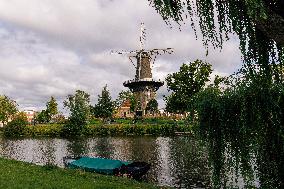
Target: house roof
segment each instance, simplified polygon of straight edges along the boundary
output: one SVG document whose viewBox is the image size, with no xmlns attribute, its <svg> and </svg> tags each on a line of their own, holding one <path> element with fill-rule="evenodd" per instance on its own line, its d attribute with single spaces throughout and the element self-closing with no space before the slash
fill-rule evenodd
<svg viewBox="0 0 284 189">
<path fill-rule="evenodd" d="M 130 100 L 126 100 L 122 103 L 121 107 L 130 107 L 131 105 L 131 104 Z"/>
</svg>

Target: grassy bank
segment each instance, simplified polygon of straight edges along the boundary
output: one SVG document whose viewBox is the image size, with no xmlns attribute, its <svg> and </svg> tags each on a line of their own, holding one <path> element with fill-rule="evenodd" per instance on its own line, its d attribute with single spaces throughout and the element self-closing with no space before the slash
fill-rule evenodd
<svg viewBox="0 0 284 189">
<path fill-rule="evenodd" d="M 150 184 L 144 183 L 140 183 L 130 179 L 108 176 L 91 173 L 84 172 L 77 170 L 64 169 L 55 167 L 40 166 L 32 164 L 11 160 L 0 158 L 0 188 L 104 188 L 102 189 L 111 188 L 151 188 L 159 188 Z"/>
<path fill-rule="evenodd" d="M 139 136 L 143 135 L 168 136 L 175 135 L 175 132 L 192 132 L 192 127 L 183 121 L 179 121 L 158 119 L 148 119 L 140 121 L 133 123 L 133 120 L 122 119 L 118 119 L 113 122 L 109 124 L 105 124 L 98 120 L 92 120 L 83 130 L 81 134 L 84 136 L 122 136 L 135 135 Z M 31 137 L 43 136 L 48 137 L 58 137 L 62 136 L 62 130 L 64 126 L 63 124 L 38 124 L 36 125 L 29 125 L 21 128 L 23 129 L 22 136 Z"/>
</svg>

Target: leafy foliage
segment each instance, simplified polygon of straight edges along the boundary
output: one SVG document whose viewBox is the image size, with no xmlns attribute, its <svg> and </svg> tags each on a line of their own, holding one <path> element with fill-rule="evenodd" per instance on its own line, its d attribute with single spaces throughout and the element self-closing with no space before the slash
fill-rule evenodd
<svg viewBox="0 0 284 189">
<path fill-rule="evenodd" d="M 34 125 L 30 125 L 26 127 L 25 134 L 24 136 L 27 137 L 60 137 L 62 134 L 64 126 L 63 124 L 40 124 L 33 126 Z"/>
<path fill-rule="evenodd" d="M 20 112 L 14 116 L 12 121 L 7 124 L 4 128 L 4 136 L 9 137 L 16 137 L 24 135 L 25 133 L 26 128 L 28 123 L 26 115 L 24 112 Z"/>
<path fill-rule="evenodd" d="M 141 103 L 137 101 L 137 97 L 136 99 L 134 95 L 133 94 L 130 98 L 130 110 L 131 112 L 135 112 L 138 108 L 141 108 Z"/>
<path fill-rule="evenodd" d="M 98 95 L 98 102 L 95 106 L 93 110 L 95 117 L 103 118 L 104 121 L 107 118 L 111 118 L 113 114 L 114 108 L 114 103 L 111 98 L 110 93 L 107 88 L 107 86 L 104 86 L 102 90 L 101 95 Z"/>
<path fill-rule="evenodd" d="M 54 123 L 62 124 L 66 122 L 66 119 L 64 115 L 60 112 L 61 113 L 58 113 L 54 116 L 52 120 L 53 120 Z"/>
<path fill-rule="evenodd" d="M 70 112 L 69 120 L 66 124 L 63 129 L 63 133 L 62 134 L 66 136 L 73 135 L 79 135 L 81 134 L 89 119 L 90 113 L 90 95 L 83 91 L 79 90 L 78 89 L 74 95 L 68 95 L 66 100 L 64 102 L 64 107 L 68 108 Z"/>
<path fill-rule="evenodd" d="M 200 60 L 195 61 L 188 64 L 183 64 L 180 68 L 179 72 L 167 75 L 166 79 L 168 90 L 173 91 L 173 92 L 170 96 L 166 97 L 166 108 L 168 112 L 182 113 L 189 112 L 192 104 L 193 96 L 201 90 L 205 85 L 208 80 L 209 82 L 209 76 L 212 72 L 211 65 L 207 63 Z"/>
<path fill-rule="evenodd" d="M 51 120 L 50 119 L 48 112 L 46 110 L 42 110 L 42 111 L 38 113 L 35 117 L 35 121 L 38 123 L 47 123 Z"/>
<path fill-rule="evenodd" d="M 4 124 L 6 124 L 7 123 L 9 118 L 13 118 L 11 117 L 16 114 L 18 110 L 17 109 L 17 105 L 15 101 L 11 99 L 7 96 L 3 95 L 4 96 L 0 95 L 0 121 Z"/>
<path fill-rule="evenodd" d="M 123 91 L 119 92 L 118 96 L 114 103 L 115 103 L 115 107 L 118 108 L 122 105 L 124 101 L 131 99 L 131 98 L 133 95 L 133 93 L 132 92 L 128 90 L 127 91 L 121 90 Z"/>
<path fill-rule="evenodd" d="M 167 136 L 171 136 L 175 135 L 175 132 L 188 132 L 192 130 L 191 126 L 182 122 L 177 122 L 173 120 L 157 119 L 149 120 L 143 120 L 145 121 L 140 120 L 133 124 L 133 120 L 127 123 L 120 123 L 105 125 L 102 124 L 88 125 L 86 130 L 84 134 L 88 136 L 115 136 L 140 135 L 144 135 Z M 121 120 L 116 122 L 125 122 L 125 118 Z"/>
<path fill-rule="evenodd" d="M 197 21 L 203 37 L 204 45 L 207 47 L 209 43 L 218 48 L 222 47 L 223 41 L 229 38 L 229 33 L 234 32 L 239 36 L 240 42 L 240 47 L 246 61 L 251 63 L 256 62 L 260 64 L 268 64 L 269 60 L 273 62 L 282 58 L 283 58 L 284 44 L 283 30 L 284 28 L 284 15 L 283 10 L 284 4 L 282 0 L 244 0 L 246 1 L 230 0 L 227 1 L 219 0 L 194 1 L 190 0 L 149 0 L 164 20 L 168 23 L 172 20 L 178 23 L 183 22 L 188 18 L 190 19 L 191 25 L 196 32 L 195 25 Z M 283 59 L 281 61 L 283 65 Z"/>
<path fill-rule="evenodd" d="M 158 112 L 158 103 L 156 99 L 151 99 L 147 104 L 146 108 L 146 112 L 152 114 L 153 115 Z"/>
<path fill-rule="evenodd" d="M 46 113 L 48 117 L 47 118 L 49 119 L 48 122 L 57 114 L 58 114 L 58 105 L 55 98 L 52 95 L 50 99 L 47 103 L 46 106 Z"/>
<path fill-rule="evenodd" d="M 228 78 L 230 85 L 221 90 L 216 86 L 223 81 L 216 80 L 215 86 L 211 86 L 197 94 L 195 108 L 198 112 L 199 124 L 198 132 L 208 141 L 210 158 L 213 166 L 213 180 L 215 188 L 226 187 L 226 173 L 232 165 L 242 174 L 248 187 L 253 176 L 252 170 L 256 168 L 257 177 L 260 183 L 261 188 L 283 188 L 284 173 L 283 126 L 283 78 L 284 44 L 283 30 L 284 26 L 284 14 L 283 10 L 284 4 L 283 0 L 247 0 L 243 1 L 233 0 L 224 1 L 220 0 L 193 1 L 171 0 L 149 0 L 166 21 L 173 20 L 178 23 L 183 22 L 185 18 L 189 18 L 195 31 L 195 22 L 198 21 L 206 48 L 210 42 L 215 47 L 222 47 L 223 41 L 227 39 L 230 33 L 234 32 L 239 36 L 240 48 L 245 60 L 240 73 L 234 78 Z"/>
<path fill-rule="evenodd" d="M 56 120 L 54 119 L 58 113 L 58 104 L 53 96 L 51 96 L 49 101 L 46 104 L 46 109 L 38 113 L 35 117 L 35 121 L 38 123 L 48 123 L 52 121 L 52 122 L 56 122 Z"/>
<path fill-rule="evenodd" d="M 116 99 L 114 103 L 115 103 L 115 108 L 119 108 L 122 104 L 124 102 L 128 100 L 130 100 L 130 111 L 133 112 L 134 112 L 137 106 L 137 101 L 134 95 L 131 91 L 127 90 L 128 91 L 122 91 L 118 94 L 118 98 Z"/>
<path fill-rule="evenodd" d="M 257 70 L 252 74 L 250 69 L 243 68 L 239 74 L 226 79 L 231 83 L 224 91 L 215 86 L 211 86 L 198 93 L 196 100 L 195 108 L 198 112 L 199 126 L 197 130 L 203 138 L 208 142 L 209 148 L 209 153 L 213 170 L 213 180 L 215 188 L 221 188 L 226 186 L 228 172 L 232 167 L 244 177 L 247 188 L 253 186 L 253 182 L 254 174 L 257 174 L 261 188 L 283 188 L 284 148 L 283 150 L 284 142 L 284 114 L 283 110 L 284 88 L 283 82 L 279 82 L 271 77 L 269 81 L 266 75 L 261 69 Z"/>
<path fill-rule="evenodd" d="M 110 124 L 106 124 L 99 120 L 94 120 L 85 126 L 81 133 L 70 133 L 70 131 L 74 131 L 74 129 L 70 130 L 66 130 L 70 128 L 63 124 L 39 124 L 35 126 L 31 125 L 18 124 L 19 122 L 8 128 L 7 125 L 5 129 L 8 137 L 12 136 L 37 137 L 59 137 L 61 136 L 68 137 L 76 135 L 85 136 L 113 136 L 144 135 L 167 136 L 171 136 L 175 135 L 175 132 L 192 132 L 192 126 L 182 120 L 175 121 L 177 120 L 158 118 L 147 119 L 139 120 L 134 124 L 132 119 L 116 119 L 114 123 Z"/>
</svg>

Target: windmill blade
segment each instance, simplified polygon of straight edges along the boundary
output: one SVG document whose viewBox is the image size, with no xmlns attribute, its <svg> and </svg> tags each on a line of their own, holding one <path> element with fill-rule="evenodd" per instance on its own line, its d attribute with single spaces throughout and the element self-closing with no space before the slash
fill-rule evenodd
<svg viewBox="0 0 284 189">
<path fill-rule="evenodd" d="M 160 49 L 156 48 L 158 49 L 153 49 L 149 51 L 163 51 L 167 52 L 175 50 L 172 48 L 166 48 Z"/>
<path fill-rule="evenodd" d="M 131 51 L 126 51 L 122 50 L 122 51 L 115 50 L 111 50 L 111 52 L 109 53 L 114 54 L 129 54 L 130 52 Z"/>
<path fill-rule="evenodd" d="M 142 21 L 140 31 L 139 43 L 140 49 L 138 50 L 126 51 L 128 50 L 119 50 L 121 51 L 115 50 L 117 51 L 113 50 L 112 49 L 111 54 L 113 54 L 128 55 L 128 57 L 133 66 L 135 67 L 136 71 L 135 79 L 139 79 L 140 78 L 140 74 L 143 64 L 146 61 L 150 61 L 150 73 L 153 66 L 158 55 L 168 54 L 172 54 L 174 51 L 174 49 L 172 48 L 164 48 L 158 49 L 160 48 L 150 49 L 144 49 L 144 48 L 146 41 L 146 29 L 144 24 Z M 143 58 L 145 58 L 145 61 L 142 61 Z M 138 60 L 135 63 L 134 59 Z"/>
<path fill-rule="evenodd" d="M 128 54 L 132 56 L 139 56 L 140 60 L 143 53 L 147 53 L 151 55 L 160 55 L 168 53 L 166 54 L 172 54 L 174 52 L 173 49 L 174 48 L 166 48 L 164 49 L 157 49 L 145 50 L 143 49 L 139 50 L 125 51 L 127 50 L 116 51 L 112 50 L 111 53 L 112 54 L 119 54 L 123 55 L 124 54 Z"/>
<path fill-rule="evenodd" d="M 143 50 L 143 52 L 149 53 L 151 55 L 160 55 L 168 53 L 166 54 L 172 54 L 174 52 L 173 49 L 174 48 L 166 48 L 164 49 L 155 49 L 147 50 Z"/>
<path fill-rule="evenodd" d="M 140 51 L 137 50 L 131 51 L 120 50 L 122 51 L 115 50 L 113 50 L 109 53 L 114 54 L 138 54 L 136 53 Z"/>
<path fill-rule="evenodd" d="M 175 50 L 172 48 L 166 48 L 160 49 L 156 48 L 154 49 L 146 49 L 143 51 L 147 52 L 160 51 L 164 51 L 169 52 Z"/>
<path fill-rule="evenodd" d="M 145 45 L 146 39 L 146 29 L 144 24 L 142 21 L 140 31 L 140 39 L 139 37 L 140 43 L 140 49 L 143 50 Z"/>
<path fill-rule="evenodd" d="M 156 61 L 157 55 L 154 55 L 154 58 L 152 60 L 151 69 L 153 69 L 155 61 Z"/>
<path fill-rule="evenodd" d="M 136 70 L 137 67 L 133 61 L 132 58 L 136 58 L 136 56 L 130 56 L 128 57 L 130 61 L 133 65 L 135 68 Z"/>
</svg>

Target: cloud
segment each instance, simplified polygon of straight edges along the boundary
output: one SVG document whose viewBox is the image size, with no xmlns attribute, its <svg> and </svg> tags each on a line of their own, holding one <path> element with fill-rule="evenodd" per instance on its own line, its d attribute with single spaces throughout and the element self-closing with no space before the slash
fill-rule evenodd
<svg viewBox="0 0 284 189">
<path fill-rule="evenodd" d="M 147 39 L 146 48 L 159 48 L 170 47 L 174 48 L 175 54 L 159 56 L 153 67 L 154 78 L 163 79 L 170 73 L 177 71 L 182 63 L 199 59 L 212 63 L 214 70 L 219 73 L 229 74 L 235 71 L 241 65 L 241 56 L 238 46 L 238 40 L 233 36 L 231 41 L 226 42 L 222 51 L 209 48 L 209 56 L 205 56 L 206 52 L 200 37 L 196 40 L 193 31 L 189 30 L 190 26 L 184 26 L 181 30 L 167 26 L 160 16 L 148 5 L 148 1 L 118 0 L 84 0 L 78 1 L 56 0 L 0 0 L 0 94 L 7 94 L 16 100 L 21 107 L 29 106 L 43 108 L 51 95 L 55 96 L 61 103 L 68 94 L 72 94 L 77 88 L 90 93 L 94 104 L 103 86 L 107 84 L 114 99 L 123 88 L 122 83 L 126 80 L 134 78 L 134 68 L 126 56 L 109 54 L 111 50 L 131 50 L 139 48 L 139 29 L 141 20 L 146 24 L 147 32 Z M 158 103 L 163 105 L 162 96 L 168 93 L 165 85 L 157 93 Z"/>
</svg>

